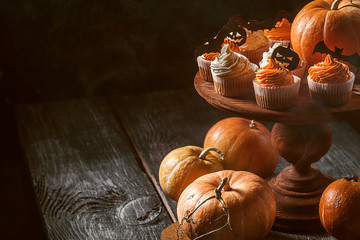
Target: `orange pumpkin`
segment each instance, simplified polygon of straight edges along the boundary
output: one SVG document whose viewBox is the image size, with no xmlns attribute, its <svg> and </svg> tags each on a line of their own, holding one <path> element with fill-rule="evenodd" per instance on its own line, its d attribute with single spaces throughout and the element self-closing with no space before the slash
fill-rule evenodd
<svg viewBox="0 0 360 240">
<path fill-rule="evenodd" d="M 175 149 L 168 153 L 162 161 L 159 170 L 159 180 L 161 187 L 165 194 L 174 200 L 177 201 L 180 195 L 185 188 L 196 179 L 201 176 L 210 173 L 221 170 L 223 170 L 222 164 L 217 157 L 210 153 L 211 150 L 220 151 L 213 148 L 204 149 L 196 146 L 187 146 Z"/>
<path fill-rule="evenodd" d="M 326 55 L 325 53 L 321 54 L 316 49 L 314 54 L 315 45 L 322 46 L 329 53 L 340 60 L 343 58 L 344 62 L 348 64 L 352 72 L 359 74 L 360 62 L 360 1 L 358 0 L 344 0 L 316 0 L 309 3 L 302 8 L 296 16 L 292 24 L 291 31 L 291 40 L 292 48 L 299 54 L 300 58 L 305 60 L 308 66 L 311 66 L 318 62 L 323 61 Z M 355 61 L 345 60 L 344 56 L 350 56 L 354 55 L 357 65 L 353 65 Z"/>
<path fill-rule="evenodd" d="M 325 230 L 338 239 L 349 240 L 356 240 L 360 239 L 360 179 L 355 175 L 350 178 L 343 178 L 335 181 L 328 186 L 324 191 L 320 199 L 319 212 L 320 220 Z"/>
<path fill-rule="evenodd" d="M 204 142 L 204 149 L 211 146 L 220 150 L 225 155 L 224 169 L 235 170 L 243 170 L 252 172 L 264 178 L 271 176 L 276 168 L 278 162 L 279 156 L 276 150 L 272 145 L 271 140 L 271 133 L 265 126 L 258 122 L 251 121 L 240 117 L 230 117 L 222 120 L 213 125 L 206 135 Z"/>
<path fill-rule="evenodd" d="M 225 170 L 208 174 L 197 179 L 186 188 L 180 196 L 177 208 L 177 214 L 180 225 L 179 234 L 184 233 L 191 239 L 207 234 L 206 238 L 201 237 L 200 239 L 250 240 L 255 239 L 263 239 L 270 231 L 274 223 L 276 212 L 276 202 L 272 190 L 266 181 L 255 174 L 245 171 L 238 171 Z M 218 198 L 213 196 L 217 194 Z"/>
</svg>

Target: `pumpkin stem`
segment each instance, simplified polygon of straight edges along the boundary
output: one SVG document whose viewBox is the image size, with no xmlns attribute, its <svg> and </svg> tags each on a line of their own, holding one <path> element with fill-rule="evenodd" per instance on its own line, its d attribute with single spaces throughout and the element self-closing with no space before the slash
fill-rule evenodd
<svg viewBox="0 0 360 240">
<path fill-rule="evenodd" d="M 332 4 L 330 10 L 338 10 L 338 5 L 341 0 L 335 0 Z M 350 0 L 350 3 L 352 3 L 352 0 Z"/>
<path fill-rule="evenodd" d="M 203 160 L 204 160 L 206 155 L 210 152 L 208 151 L 216 151 L 220 156 L 221 160 L 224 160 L 225 158 L 223 153 L 218 149 L 214 147 L 210 147 L 205 149 L 200 153 L 199 158 Z"/>
<path fill-rule="evenodd" d="M 221 192 L 225 186 L 228 184 L 228 178 L 224 177 L 219 185 L 215 190 L 214 188 L 215 194 L 207 198 L 201 202 L 196 206 L 192 212 L 191 213 L 188 209 L 185 213 L 184 216 L 181 221 L 182 222 L 178 225 L 177 232 L 177 239 L 179 239 L 179 230 L 182 226 L 184 221 L 188 223 L 190 223 L 195 224 L 194 220 L 191 217 L 195 212 L 199 208 L 205 203 L 210 200 L 215 198 L 216 199 L 220 202 L 221 206 L 227 217 L 227 223 L 226 223 L 222 226 L 209 232 L 203 234 L 193 239 L 194 240 L 200 239 L 201 238 L 212 233 L 220 230 L 226 226 L 227 225 L 229 225 L 230 230 L 233 231 L 231 227 L 230 220 L 230 214 L 227 206 L 221 195 L 223 194 Z M 220 218 L 225 215 L 222 215 L 218 218 Z"/>
<path fill-rule="evenodd" d="M 346 180 L 354 182 L 359 182 L 360 179 L 359 178 L 357 174 L 355 172 L 352 177 L 345 177 Z"/>
<path fill-rule="evenodd" d="M 255 128 L 256 126 L 254 120 L 251 120 L 251 123 L 249 125 L 250 128 Z"/>
</svg>

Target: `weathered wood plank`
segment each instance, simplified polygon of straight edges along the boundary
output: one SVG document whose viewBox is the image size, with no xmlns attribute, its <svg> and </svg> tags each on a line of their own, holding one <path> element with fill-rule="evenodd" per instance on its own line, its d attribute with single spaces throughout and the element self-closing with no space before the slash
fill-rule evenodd
<svg viewBox="0 0 360 240">
<path fill-rule="evenodd" d="M 116 111 L 122 120 L 140 156 L 148 168 L 150 173 L 158 185 L 158 170 L 163 157 L 170 151 L 175 148 L 187 145 L 195 145 L 202 146 L 205 135 L 212 125 L 218 121 L 231 115 L 220 111 L 206 103 L 203 99 L 196 94 L 195 90 L 191 89 L 187 90 L 159 92 L 135 95 L 119 96 L 114 96 L 110 100 Z M 333 144 L 327 155 L 321 160 L 313 165 L 323 172 L 337 178 L 347 175 L 351 175 L 355 171 L 360 172 L 360 163 L 359 159 L 360 143 L 360 136 L 350 125 L 345 122 L 330 123 L 333 131 Z M 265 239 L 334 239 L 326 234 L 304 235 L 296 235 L 274 232 L 274 231 Z M 165 197 L 174 214 L 174 218 L 176 218 L 176 202 L 170 199 Z M 275 172 L 278 173 L 282 169 L 290 164 L 281 159 Z M 265 125 L 271 129 L 272 125 L 270 122 Z"/>
<path fill-rule="evenodd" d="M 204 138 L 208 129 L 220 119 L 231 116 L 223 112 L 210 107 L 201 97 L 197 96 L 195 90 L 191 89 L 183 91 L 174 91 L 158 92 L 146 94 L 115 96 L 111 99 L 112 104 L 122 120 L 140 155 L 148 167 L 150 173 L 158 184 L 159 183 L 158 174 L 160 163 L 167 153 L 176 148 L 188 145 L 202 146 Z M 166 198 L 176 219 L 176 202 L 169 198 L 165 197 Z"/>
<path fill-rule="evenodd" d="M 20 136 L 25 156 L 28 162 L 36 193 L 46 227 L 49 239 L 144 239 L 159 239 L 162 229 L 171 223 L 170 218 L 148 178 L 136 161 L 137 157 L 117 120 L 112 113 L 105 99 L 79 100 L 17 106 L 16 113 Z"/>
</svg>

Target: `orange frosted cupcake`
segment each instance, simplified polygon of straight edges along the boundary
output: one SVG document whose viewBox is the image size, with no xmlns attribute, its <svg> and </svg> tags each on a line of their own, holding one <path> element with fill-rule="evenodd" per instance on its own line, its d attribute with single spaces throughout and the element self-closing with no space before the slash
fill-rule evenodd
<svg viewBox="0 0 360 240">
<path fill-rule="evenodd" d="M 349 67 L 345 64 L 338 61 L 328 54 L 323 62 L 320 62 L 309 68 L 308 72 L 309 74 L 307 78 L 308 82 L 309 89 L 311 97 L 317 102 L 325 105 L 334 106 L 340 106 L 345 104 L 350 101 L 355 75 L 349 71 Z"/>
<path fill-rule="evenodd" d="M 270 61 L 265 67 L 259 69 L 256 73 L 256 77 L 253 83 L 255 93 L 256 101 L 258 105 L 264 108 L 271 109 L 284 109 L 293 106 L 296 102 L 301 80 L 299 77 L 292 75 L 289 70 L 281 67 L 272 59 Z"/>
<path fill-rule="evenodd" d="M 252 31 L 245 29 L 247 33 L 247 37 L 246 41 L 243 45 L 239 46 L 239 53 L 247 57 L 249 60 L 251 62 L 258 65 L 262 58 L 262 54 L 265 52 L 269 50 L 269 40 L 264 34 L 263 30 Z"/>
<path fill-rule="evenodd" d="M 307 83 L 305 73 L 306 75 L 306 65 L 305 61 L 301 60 L 300 60 L 297 67 L 293 70 L 291 70 L 291 73 L 296 76 L 298 76 L 302 81 L 300 82 L 304 83 Z M 281 46 L 286 47 L 282 45 L 280 44 L 282 43 L 276 43 L 271 47 L 270 46 L 269 51 L 263 53 L 262 58 L 262 59 L 259 63 L 259 67 L 261 68 L 268 64 L 274 51 L 277 47 Z M 289 46 L 285 46 L 287 47 Z"/>
<path fill-rule="evenodd" d="M 204 80 L 209 82 L 213 82 L 210 65 L 213 60 L 221 53 L 217 52 L 211 52 L 209 53 L 205 53 L 200 56 L 197 57 L 197 61 L 200 75 Z"/>
<path fill-rule="evenodd" d="M 265 29 L 264 32 L 265 36 L 268 37 L 269 41 L 269 46 L 271 47 L 276 43 L 280 43 L 281 45 L 286 47 L 290 43 L 291 23 L 285 18 L 282 19 L 282 20 L 276 23 L 275 28 L 270 29 L 272 30 Z"/>
</svg>

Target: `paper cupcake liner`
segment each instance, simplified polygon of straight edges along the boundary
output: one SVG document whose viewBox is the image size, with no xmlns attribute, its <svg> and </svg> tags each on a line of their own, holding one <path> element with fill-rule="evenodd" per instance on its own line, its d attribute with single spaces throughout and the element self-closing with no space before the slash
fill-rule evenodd
<svg viewBox="0 0 360 240">
<path fill-rule="evenodd" d="M 255 64 L 259 65 L 259 63 L 262 59 L 263 55 L 263 53 L 268 51 L 269 49 L 268 45 L 263 47 L 256 50 L 252 50 L 242 49 L 240 47 L 240 54 L 244 55 L 245 56 L 249 59 L 249 61 Z"/>
<path fill-rule="evenodd" d="M 355 76 L 352 72 L 351 74 L 351 79 L 346 82 L 342 83 L 336 83 L 332 84 L 326 83 L 318 83 L 311 80 L 310 76 L 307 77 L 308 85 L 310 94 L 313 100 L 318 103 L 329 106 L 339 106 L 344 105 L 349 102 L 352 94 L 352 90 L 354 82 Z"/>
<path fill-rule="evenodd" d="M 298 68 L 295 69 L 291 71 L 292 74 L 300 78 L 301 80 L 301 84 L 305 84 L 307 83 L 306 74 L 306 65 L 305 61 L 301 60 L 300 61 Z"/>
<path fill-rule="evenodd" d="M 280 43 L 281 46 L 288 47 L 288 46 L 290 42 L 290 40 L 279 40 L 269 39 L 269 48 L 270 48 L 276 43 Z"/>
<path fill-rule="evenodd" d="M 206 60 L 204 59 L 200 56 L 198 56 L 197 61 L 200 75 L 202 79 L 209 82 L 213 82 L 213 80 L 210 66 L 211 62 L 210 60 Z"/>
<path fill-rule="evenodd" d="M 299 91 L 301 79 L 297 76 L 293 76 L 294 78 L 294 84 L 286 86 L 276 87 L 271 87 L 263 86 L 256 84 L 254 79 L 253 84 L 255 95 L 256 101 L 259 106 L 267 109 L 271 109 L 276 110 L 289 108 L 296 103 L 297 97 Z"/>
<path fill-rule="evenodd" d="M 213 78 L 215 91 L 219 94 L 223 96 L 230 97 L 246 97 L 250 95 L 253 95 L 254 91 L 253 92 L 252 81 L 253 81 L 255 77 L 255 73 L 247 73 L 249 74 L 241 75 L 241 74 L 229 76 L 217 76 L 213 73 Z"/>
</svg>

